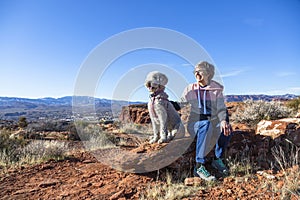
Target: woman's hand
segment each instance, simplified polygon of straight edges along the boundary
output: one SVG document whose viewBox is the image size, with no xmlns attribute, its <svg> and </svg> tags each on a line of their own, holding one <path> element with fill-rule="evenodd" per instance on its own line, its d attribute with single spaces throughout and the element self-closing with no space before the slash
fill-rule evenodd
<svg viewBox="0 0 300 200">
<path fill-rule="evenodd" d="M 232 127 L 231 126 L 227 121 L 223 120 L 224 121 L 221 121 L 220 127 L 222 132 L 223 132 L 225 136 L 229 136 L 230 135 L 232 131 Z"/>
</svg>

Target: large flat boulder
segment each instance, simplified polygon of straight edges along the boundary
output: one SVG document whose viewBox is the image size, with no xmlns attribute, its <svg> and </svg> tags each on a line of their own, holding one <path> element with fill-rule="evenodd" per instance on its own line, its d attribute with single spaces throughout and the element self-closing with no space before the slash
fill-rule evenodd
<svg viewBox="0 0 300 200">
<path fill-rule="evenodd" d="M 283 118 L 285 119 L 273 120 L 264 120 L 260 121 L 257 125 L 256 134 L 262 135 L 265 136 L 269 136 L 273 139 L 277 138 L 280 136 L 285 135 L 285 137 L 295 144 L 299 146 L 300 144 L 300 119 L 298 118 Z"/>
</svg>

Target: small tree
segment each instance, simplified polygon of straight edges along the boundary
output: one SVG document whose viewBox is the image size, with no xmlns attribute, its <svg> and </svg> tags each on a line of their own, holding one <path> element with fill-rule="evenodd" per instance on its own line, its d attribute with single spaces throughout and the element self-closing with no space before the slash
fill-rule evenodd
<svg viewBox="0 0 300 200">
<path fill-rule="evenodd" d="M 23 116 L 19 118 L 18 122 L 18 126 L 21 128 L 25 128 L 29 125 L 28 124 L 26 117 Z"/>
</svg>

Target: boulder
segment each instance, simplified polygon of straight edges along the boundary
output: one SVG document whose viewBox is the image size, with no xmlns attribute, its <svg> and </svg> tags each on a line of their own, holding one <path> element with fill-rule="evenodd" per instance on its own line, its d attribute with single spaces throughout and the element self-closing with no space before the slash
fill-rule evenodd
<svg viewBox="0 0 300 200">
<path fill-rule="evenodd" d="M 119 117 L 119 120 L 123 123 L 128 123 L 145 124 L 150 123 L 150 118 L 149 113 L 147 108 L 147 104 L 136 104 L 134 105 L 124 106 Z"/>
<path fill-rule="evenodd" d="M 200 186 L 203 181 L 201 178 L 197 177 L 192 177 L 188 178 L 185 178 L 184 182 L 185 186 Z"/>
<path fill-rule="evenodd" d="M 294 135 L 295 139 L 297 139 L 299 134 L 294 134 L 296 133 L 294 132 L 299 133 L 300 123 L 300 119 L 298 118 L 283 118 L 285 119 L 275 120 L 264 120 L 260 121 L 257 125 L 256 134 L 262 135 L 265 136 L 269 136 L 273 139 L 285 134 L 290 135 Z"/>
</svg>

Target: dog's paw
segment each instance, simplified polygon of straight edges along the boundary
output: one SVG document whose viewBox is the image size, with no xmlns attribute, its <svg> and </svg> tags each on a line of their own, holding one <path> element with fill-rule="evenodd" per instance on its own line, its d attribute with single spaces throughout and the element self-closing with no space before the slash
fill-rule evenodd
<svg viewBox="0 0 300 200">
<path fill-rule="evenodd" d="M 155 143 L 159 141 L 159 138 L 157 137 L 152 137 L 149 142 L 151 144 Z"/>
<path fill-rule="evenodd" d="M 167 138 L 161 138 L 158 140 L 158 144 L 160 144 L 168 142 Z"/>
<path fill-rule="evenodd" d="M 170 141 L 176 136 L 174 134 L 174 136 L 170 134 L 169 136 L 168 134 L 167 140 Z"/>
</svg>

